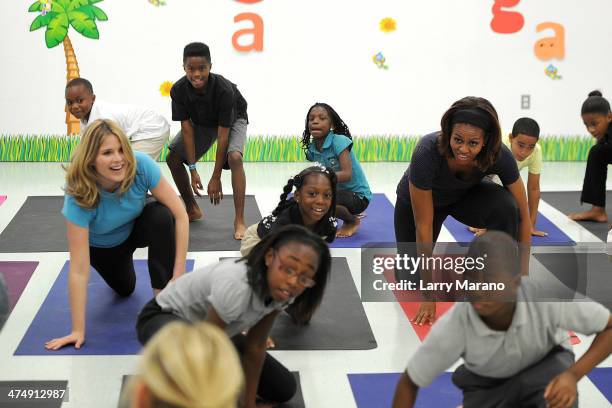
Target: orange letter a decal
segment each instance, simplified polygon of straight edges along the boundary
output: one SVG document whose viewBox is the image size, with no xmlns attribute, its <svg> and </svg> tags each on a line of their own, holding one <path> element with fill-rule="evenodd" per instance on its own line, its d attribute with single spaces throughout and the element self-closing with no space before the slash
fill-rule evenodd
<svg viewBox="0 0 612 408">
<path fill-rule="evenodd" d="M 236 23 L 245 20 L 249 20 L 253 23 L 253 27 L 239 30 L 235 32 L 232 38 L 232 42 L 233 46 L 237 51 L 242 52 L 256 51 L 260 52 L 263 51 L 263 46 L 264 24 L 262 19 L 258 14 L 252 13 L 242 13 L 234 17 L 234 22 Z M 246 35 L 253 35 L 252 43 L 243 45 L 238 42 L 239 38 Z"/>
</svg>

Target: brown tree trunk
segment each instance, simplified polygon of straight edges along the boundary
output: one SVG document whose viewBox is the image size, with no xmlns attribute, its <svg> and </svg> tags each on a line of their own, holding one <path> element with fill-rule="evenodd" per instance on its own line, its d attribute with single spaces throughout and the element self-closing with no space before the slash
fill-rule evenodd
<svg viewBox="0 0 612 408">
<path fill-rule="evenodd" d="M 80 76 L 78 64 L 74 50 L 68 35 L 67 34 L 63 41 L 67 70 L 67 83 L 73 79 L 81 77 Z M 67 130 L 67 135 L 75 135 L 80 133 L 80 121 L 71 114 L 65 106 Z"/>
</svg>

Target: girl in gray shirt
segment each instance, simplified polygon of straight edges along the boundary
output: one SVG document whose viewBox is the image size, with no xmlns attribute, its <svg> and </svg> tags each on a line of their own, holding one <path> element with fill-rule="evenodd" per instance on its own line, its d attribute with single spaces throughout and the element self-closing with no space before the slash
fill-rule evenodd
<svg viewBox="0 0 612 408">
<path fill-rule="evenodd" d="M 275 319 L 279 312 L 292 305 L 292 315 L 298 322 L 307 321 L 321 301 L 326 285 L 331 264 L 331 257 L 326 243 L 318 236 L 301 226 L 291 225 L 280 228 L 265 237 L 248 256 L 237 261 L 228 259 L 184 275 L 172 282 L 143 308 L 138 318 L 137 331 L 139 340 L 144 344 L 165 324 L 178 320 L 193 322 L 205 320 L 223 329 L 233 341 L 242 357 L 246 383 L 244 407 L 255 407 L 256 396 L 265 400 L 278 403 L 290 400 L 296 392 L 296 385 L 292 375 L 282 364 L 266 353 L 266 341 Z"/>
</svg>

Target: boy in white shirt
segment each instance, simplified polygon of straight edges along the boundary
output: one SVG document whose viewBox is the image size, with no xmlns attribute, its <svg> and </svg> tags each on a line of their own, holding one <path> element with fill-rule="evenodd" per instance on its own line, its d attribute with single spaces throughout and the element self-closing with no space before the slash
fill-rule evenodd
<svg viewBox="0 0 612 408">
<path fill-rule="evenodd" d="M 110 119 L 117 123 L 127 135 L 134 150 L 145 153 L 157 161 L 163 148 L 169 137 L 170 126 L 164 117 L 150 109 L 138 106 L 113 104 L 97 100 L 89 80 L 82 78 L 75 78 L 66 85 L 65 96 L 68 109 L 73 116 L 80 120 L 81 128 L 80 132 L 82 136 L 88 125 L 98 119 Z"/>
</svg>

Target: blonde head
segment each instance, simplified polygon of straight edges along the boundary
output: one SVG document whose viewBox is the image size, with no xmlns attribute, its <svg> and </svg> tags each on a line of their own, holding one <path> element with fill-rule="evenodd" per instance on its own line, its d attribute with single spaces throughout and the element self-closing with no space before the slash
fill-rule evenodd
<svg viewBox="0 0 612 408">
<path fill-rule="evenodd" d="M 126 192 L 131 186 L 134 180 L 136 172 L 136 163 L 130 143 L 124 132 L 114 121 L 99 119 L 89 125 L 85 134 L 77 146 L 66 171 L 66 184 L 65 191 L 74 197 L 77 203 L 84 208 L 91 209 L 99 203 L 99 188 L 97 184 L 97 174 L 94 164 L 104 138 L 110 135 L 116 136 L 119 141 L 125 157 L 126 167 L 126 176 L 119 186 L 119 194 Z"/>
<path fill-rule="evenodd" d="M 181 322 L 174 322 L 167 325 L 149 341 L 144 350 L 138 374 L 127 389 L 134 406 L 148 406 L 152 408 L 180 407 L 207 408 L 235 408 L 243 385 L 243 374 L 241 364 L 234 346 L 222 330 L 208 323 L 189 324 Z M 139 404 L 133 390 L 138 381 L 148 390 L 150 404 Z"/>
</svg>

